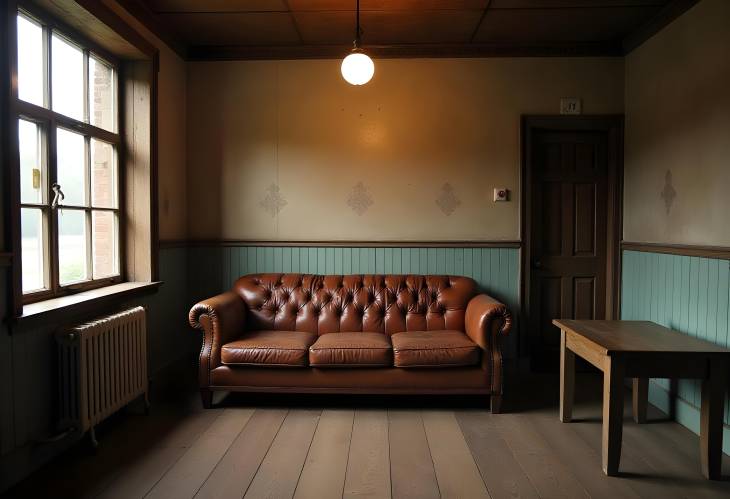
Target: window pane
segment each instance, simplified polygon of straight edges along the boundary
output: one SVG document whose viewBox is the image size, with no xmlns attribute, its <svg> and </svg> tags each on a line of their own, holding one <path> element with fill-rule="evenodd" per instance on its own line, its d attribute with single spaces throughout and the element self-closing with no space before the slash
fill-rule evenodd
<svg viewBox="0 0 730 499">
<path fill-rule="evenodd" d="M 116 207 L 116 161 L 114 147 L 110 144 L 95 139 L 91 139 L 90 144 L 91 149 L 92 179 L 92 205 L 96 207 Z"/>
<path fill-rule="evenodd" d="M 81 121 L 84 121 L 84 94 L 83 63 L 83 53 L 80 49 L 55 34 L 52 37 L 51 57 L 52 75 L 52 104 L 53 110 Z"/>
<path fill-rule="evenodd" d="M 18 56 L 18 97 L 23 100 L 40 106 L 44 106 L 44 88 L 43 33 L 42 27 L 38 24 L 26 17 L 19 14 L 17 18 Z"/>
<path fill-rule="evenodd" d="M 35 123 L 24 120 L 19 120 L 19 147 L 21 194 L 21 203 L 42 203 L 43 199 L 43 190 L 44 180 L 43 175 L 40 127 Z"/>
<path fill-rule="evenodd" d="M 58 211 L 59 239 L 58 243 L 59 261 L 59 279 L 61 284 L 66 284 L 87 279 L 87 248 L 86 215 L 84 211 L 63 209 Z"/>
<path fill-rule="evenodd" d="M 63 204 L 79 206 L 86 204 L 86 197 L 85 138 L 81 135 L 58 127 L 57 132 L 57 178 L 65 197 Z"/>
<path fill-rule="evenodd" d="M 112 68 L 98 59 L 91 57 L 89 59 L 89 97 L 90 123 L 96 126 L 112 132 L 116 131 L 115 122 L 115 87 L 114 72 Z"/>
<path fill-rule="evenodd" d="M 22 263 L 22 289 L 24 293 L 40 290 L 45 288 L 44 268 L 44 243 L 43 218 L 41 209 L 31 208 L 21 208 L 21 241 Z"/>
<path fill-rule="evenodd" d="M 94 278 L 106 277 L 118 274 L 117 267 L 117 241 L 116 217 L 115 213 L 108 211 L 95 211 L 92 213 L 93 275 Z"/>
</svg>

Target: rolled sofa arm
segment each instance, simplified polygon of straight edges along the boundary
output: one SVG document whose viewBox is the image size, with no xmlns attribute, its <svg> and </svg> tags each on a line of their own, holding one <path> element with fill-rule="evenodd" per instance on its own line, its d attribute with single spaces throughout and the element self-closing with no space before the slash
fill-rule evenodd
<svg viewBox="0 0 730 499">
<path fill-rule="evenodd" d="M 220 365 L 220 350 L 222 345 L 236 339 L 244 332 L 246 319 L 246 306 L 242 298 L 234 292 L 230 291 L 202 301 L 193 306 L 189 313 L 189 323 L 194 328 L 204 330 L 203 344 L 200 353 L 199 380 L 201 388 L 210 386 L 210 371 Z"/>
<path fill-rule="evenodd" d="M 472 298 L 467 305 L 465 316 L 465 333 L 484 350 L 483 365 L 489 370 L 491 390 L 493 395 L 502 395 L 502 352 L 501 339 L 508 334 L 512 326 L 512 317 L 506 306 L 493 298 L 485 294 L 481 294 Z"/>
<path fill-rule="evenodd" d="M 465 316 L 465 331 L 468 336 L 483 349 L 486 350 L 493 346 L 493 342 L 498 339 L 498 335 L 506 336 L 512 328 L 512 317 L 505 305 L 493 298 L 485 294 L 479 294 L 471 299 L 467 305 Z"/>
</svg>

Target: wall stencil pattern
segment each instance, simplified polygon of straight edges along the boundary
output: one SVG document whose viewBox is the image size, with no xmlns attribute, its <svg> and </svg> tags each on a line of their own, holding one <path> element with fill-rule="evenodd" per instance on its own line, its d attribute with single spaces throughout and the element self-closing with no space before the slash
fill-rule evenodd
<svg viewBox="0 0 730 499">
<path fill-rule="evenodd" d="M 461 204 L 461 200 L 456 195 L 453 186 L 447 182 L 442 185 L 439 197 L 435 201 L 439 208 L 446 216 L 450 216 Z"/>
<path fill-rule="evenodd" d="M 266 196 L 261 200 L 260 205 L 267 213 L 273 217 L 277 215 L 287 204 L 287 200 L 281 195 L 280 188 L 277 184 L 272 183 L 266 190 Z"/>
<path fill-rule="evenodd" d="M 673 186 L 672 179 L 672 174 L 671 170 L 667 170 L 665 176 L 665 183 L 663 188 L 660 194 L 660 196 L 664 202 L 666 214 L 669 215 L 672 206 L 677 195 L 677 193 Z"/>
<path fill-rule="evenodd" d="M 361 216 L 365 213 L 374 202 L 368 188 L 364 185 L 362 181 L 358 181 L 353 187 L 347 201 L 347 205 L 356 213 Z"/>
<path fill-rule="evenodd" d="M 622 303 L 621 318 L 625 320 L 649 320 L 670 328 L 726 347 L 730 347 L 730 260 L 630 251 L 624 251 L 622 271 Z M 700 380 L 679 380 L 677 384 L 677 396 L 675 401 L 670 398 L 670 381 L 665 379 L 652 379 L 650 385 L 650 402 L 666 412 L 675 414 L 677 421 L 697 433 L 699 429 L 699 409 L 701 401 Z M 725 453 L 730 452 L 730 401 L 726 400 L 723 448 Z"/>
</svg>

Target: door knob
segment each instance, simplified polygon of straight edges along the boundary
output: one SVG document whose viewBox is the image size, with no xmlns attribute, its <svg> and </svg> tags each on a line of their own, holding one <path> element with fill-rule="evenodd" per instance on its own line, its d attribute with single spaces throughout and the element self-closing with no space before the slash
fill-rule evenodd
<svg viewBox="0 0 730 499">
<path fill-rule="evenodd" d="M 541 269 L 542 267 L 542 263 L 539 259 L 535 259 L 534 261 L 533 259 L 533 268 L 537 269 Z"/>
</svg>

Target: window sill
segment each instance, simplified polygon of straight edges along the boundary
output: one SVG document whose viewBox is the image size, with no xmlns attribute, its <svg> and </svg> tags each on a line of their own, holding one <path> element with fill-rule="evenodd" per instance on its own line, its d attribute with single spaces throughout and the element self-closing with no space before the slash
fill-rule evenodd
<svg viewBox="0 0 730 499">
<path fill-rule="evenodd" d="M 70 295 L 37 302 L 24 306 L 22 315 L 15 317 L 12 323 L 26 327 L 41 321 L 47 323 L 51 321 L 66 317 L 70 314 L 78 314 L 94 311 L 112 303 L 117 303 L 121 300 L 134 298 L 156 292 L 162 282 L 126 282 L 81 292 Z"/>
</svg>

